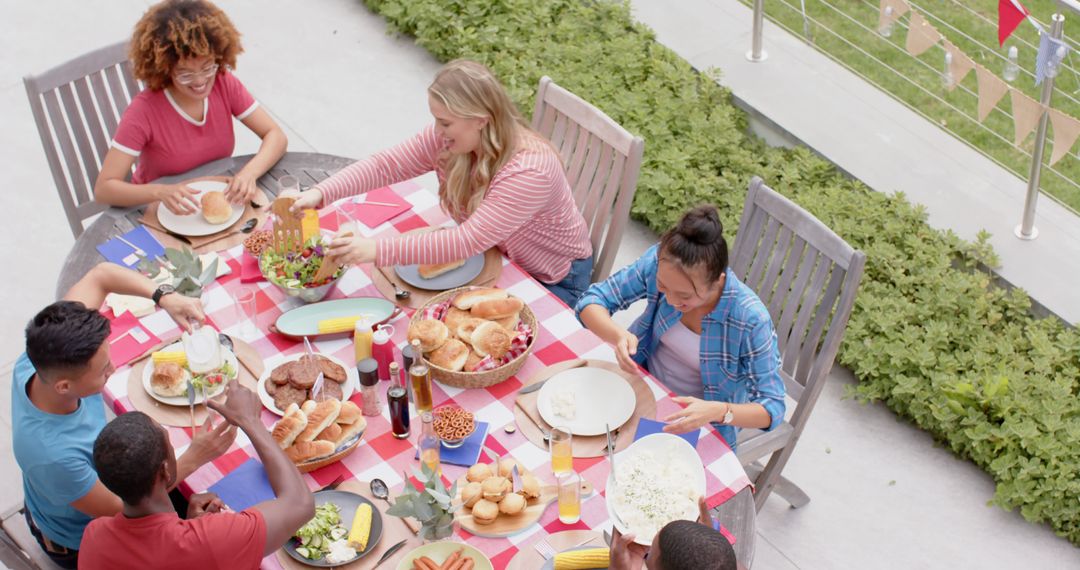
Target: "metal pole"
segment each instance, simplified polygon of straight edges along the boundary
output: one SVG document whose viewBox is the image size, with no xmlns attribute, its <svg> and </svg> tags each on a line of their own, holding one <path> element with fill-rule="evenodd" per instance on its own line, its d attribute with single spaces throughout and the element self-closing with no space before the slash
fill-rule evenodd
<svg viewBox="0 0 1080 570">
<path fill-rule="evenodd" d="M 1047 127 L 1049 116 L 1045 109 L 1049 108 L 1053 91 L 1054 77 L 1044 77 L 1040 102 L 1044 110 L 1041 114 L 1036 133 L 1028 184 L 1021 224 L 1015 228 L 1014 232 L 1017 237 L 1023 240 L 1033 240 L 1037 238 L 1039 232 L 1034 226 L 1034 221 L 1040 181 Z M 1050 36 L 1055 39 L 1061 39 L 1063 32 L 1064 15 L 1056 12 L 1052 17 Z"/>
<path fill-rule="evenodd" d="M 752 38 L 752 43 L 751 50 L 746 53 L 747 59 L 752 62 L 761 62 L 767 59 L 768 55 L 762 48 L 763 23 L 764 15 L 764 0 L 754 0 L 753 11 Z"/>
</svg>

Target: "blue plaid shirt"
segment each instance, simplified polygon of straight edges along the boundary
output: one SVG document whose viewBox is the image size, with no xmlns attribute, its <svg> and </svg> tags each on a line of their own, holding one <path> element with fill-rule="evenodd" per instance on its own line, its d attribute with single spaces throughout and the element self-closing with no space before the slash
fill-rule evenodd
<svg viewBox="0 0 1080 570">
<path fill-rule="evenodd" d="M 715 309 L 703 317 L 700 350 L 701 376 L 706 400 L 736 403 L 760 403 L 771 416 L 770 430 L 780 425 L 784 418 L 785 406 L 785 387 L 780 372 L 780 357 L 776 335 L 770 315 L 758 296 L 727 268 L 724 288 Z M 644 297 L 649 303 L 644 312 L 628 329 L 639 338 L 639 345 L 634 360 L 646 368 L 664 333 L 682 317 L 682 313 L 671 306 L 657 288 L 658 246 L 654 245 L 639 259 L 602 282 L 593 284 L 578 301 L 576 308 L 578 315 L 587 306 L 593 304 L 602 306 L 612 313 L 624 309 Z M 736 448 L 737 427 L 712 423 L 732 449 Z"/>
</svg>

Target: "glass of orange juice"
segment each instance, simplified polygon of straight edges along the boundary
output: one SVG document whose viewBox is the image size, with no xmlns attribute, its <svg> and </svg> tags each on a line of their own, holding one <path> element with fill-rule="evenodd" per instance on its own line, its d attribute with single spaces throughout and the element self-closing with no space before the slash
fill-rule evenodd
<svg viewBox="0 0 1080 570">
<path fill-rule="evenodd" d="M 575 472 L 571 470 L 557 474 L 558 496 L 558 509 L 560 522 L 567 524 L 572 524 L 577 523 L 580 519 L 581 506 L 580 487 L 580 476 Z"/>
<path fill-rule="evenodd" d="M 554 427 L 550 434 L 550 447 L 552 470 L 556 474 L 573 471 L 572 434 L 567 427 Z"/>
</svg>

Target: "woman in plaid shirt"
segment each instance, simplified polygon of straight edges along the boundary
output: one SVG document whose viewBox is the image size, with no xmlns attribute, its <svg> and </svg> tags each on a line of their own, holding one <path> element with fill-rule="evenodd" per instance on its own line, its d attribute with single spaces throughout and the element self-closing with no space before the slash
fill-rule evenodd
<svg viewBox="0 0 1080 570">
<path fill-rule="evenodd" d="M 717 211 L 713 206 L 699 206 L 686 213 L 675 228 L 669 231 L 639 259 L 602 282 L 591 285 L 575 306 L 584 325 L 615 347 L 618 362 L 624 371 L 636 374 L 640 364 L 680 397 L 674 399 L 687 407 L 665 418 L 668 433 L 684 433 L 712 422 L 733 450 L 736 446 L 737 428 L 773 429 L 784 420 L 785 388 L 780 373 L 780 357 L 772 319 L 759 297 L 727 268 L 727 249 Z M 643 298 L 649 302 L 644 312 L 627 330 L 614 322 L 610 315 Z"/>
</svg>

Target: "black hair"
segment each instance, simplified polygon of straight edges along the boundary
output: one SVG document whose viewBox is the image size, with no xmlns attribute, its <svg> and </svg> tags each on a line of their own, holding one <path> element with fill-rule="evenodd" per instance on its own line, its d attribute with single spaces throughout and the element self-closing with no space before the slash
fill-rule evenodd
<svg viewBox="0 0 1080 570">
<path fill-rule="evenodd" d="M 97 310 L 75 301 L 58 301 L 44 308 L 28 324 L 25 331 L 27 357 L 38 371 L 72 370 L 86 366 L 109 336 L 111 329 L 110 322 Z"/>
<path fill-rule="evenodd" d="M 686 212 L 675 227 L 664 233 L 660 242 L 660 258 L 676 262 L 686 269 L 701 267 L 704 271 L 706 279 L 711 283 L 717 281 L 727 268 L 728 260 L 727 244 L 722 234 L 723 228 L 716 208 L 711 205 L 700 205 Z"/>
<path fill-rule="evenodd" d="M 150 495 L 153 489 L 155 480 L 166 458 L 167 450 L 164 431 L 146 414 L 133 411 L 121 415 L 107 424 L 98 436 L 93 446 L 93 462 L 99 478 L 104 485 L 127 504 L 134 505 Z"/>
<path fill-rule="evenodd" d="M 665 525 L 659 532 L 660 561 L 659 567 L 663 570 L 737 570 L 737 564 L 733 547 L 723 535 L 712 528 L 697 522 L 682 520 L 678 520 Z"/>
</svg>

